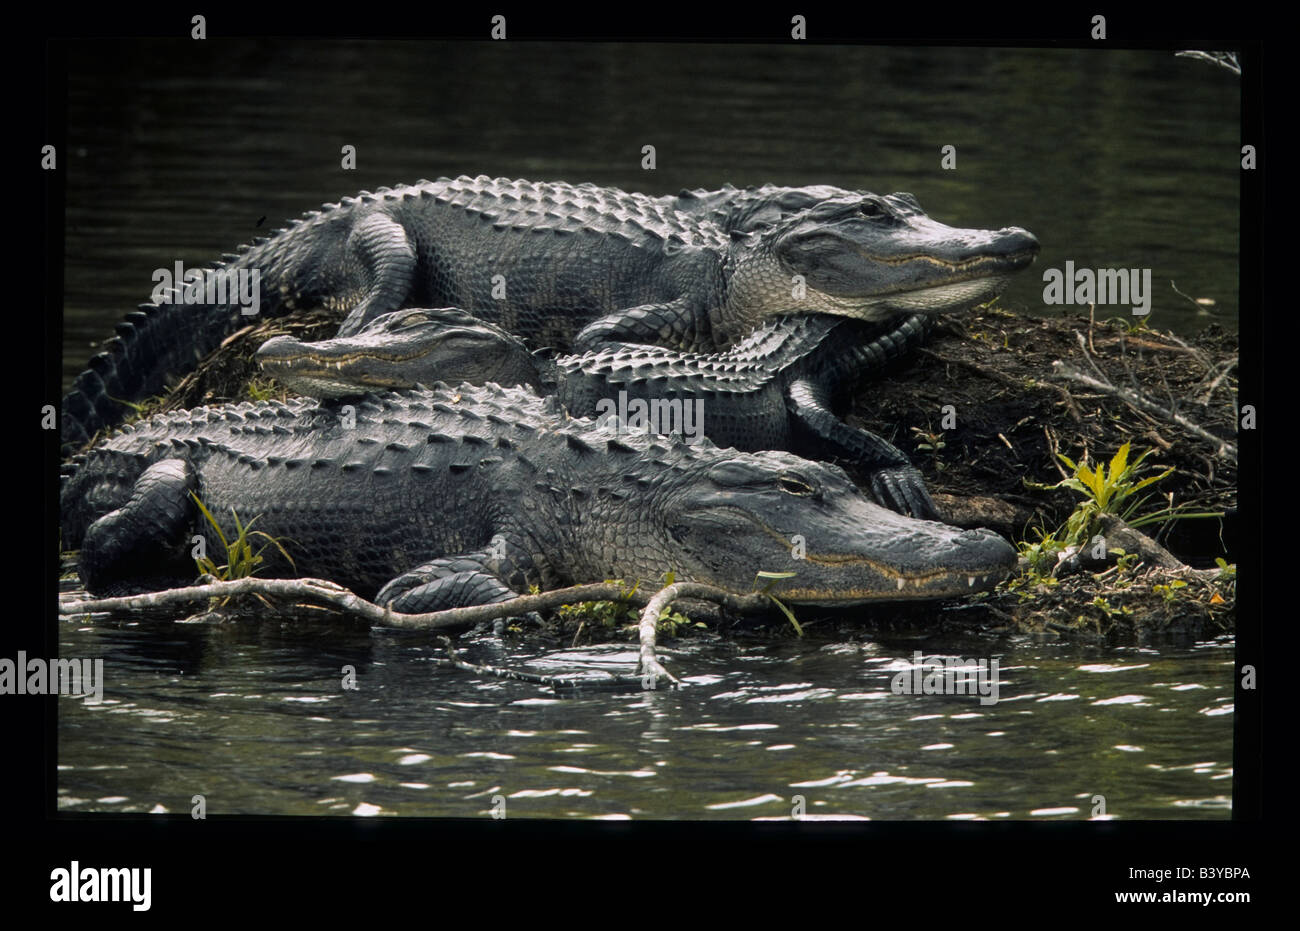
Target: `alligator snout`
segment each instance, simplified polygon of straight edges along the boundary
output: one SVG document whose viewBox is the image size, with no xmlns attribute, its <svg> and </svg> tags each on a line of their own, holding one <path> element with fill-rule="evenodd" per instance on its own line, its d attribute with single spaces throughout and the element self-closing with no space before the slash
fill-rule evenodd
<svg viewBox="0 0 1300 931">
<path fill-rule="evenodd" d="M 295 352 L 299 351 L 302 344 L 298 339 L 285 335 L 281 335 L 268 340 L 260 346 L 255 357 L 261 362 L 274 361 L 291 355 L 291 351 Z"/>
<path fill-rule="evenodd" d="M 1017 257 L 1023 257 L 1028 265 L 1041 249 L 1040 244 L 1036 236 L 1028 230 L 1018 227 L 1007 227 L 999 231 L 992 250 L 993 254 L 1013 259 Z"/>
<path fill-rule="evenodd" d="M 1015 551 L 1001 536 L 990 530 L 981 528 L 966 530 L 956 536 L 954 542 L 975 562 L 982 566 L 993 566 L 1004 567 L 1008 570 L 1015 565 L 1017 558 Z"/>
</svg>

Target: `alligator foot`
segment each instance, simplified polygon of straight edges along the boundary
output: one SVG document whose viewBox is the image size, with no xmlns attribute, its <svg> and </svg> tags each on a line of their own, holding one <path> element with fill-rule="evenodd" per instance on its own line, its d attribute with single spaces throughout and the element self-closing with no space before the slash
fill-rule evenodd
<svg viewBox="0 0 1300 931">
<path fill-rule="evenodd" d="M 874 472 L 870 477 L 872 492 L 882 505 L 901 513 L 920 519 L 942 521 L 926 488 L 923 477 L 918 469 L 909 465 L 885 468 Z"/>
<path fill-rule="evenodd" d="M 432 560 L 393 579 L 377 593 L 375 603 L 389 606 L 395 611 L 409 614 L 428 613 L 455 608 L 498 603 L 516 598 L 518 594 L 507 586 L 483 564 L 483 553 Z"/>
<path fill-rule="evenodd" d="M 869 472 L 872 492 L 880 504 L 895 511 L 921 519 L 941 520 L 925 486 L 921 473 L 912 465 L 904 454 L 882 437 L 844 423 L 831 412 L 827 386 L 812 379 L 798 379 L 787 388 L 787 407 L 794 420 L 827 455 L 844 459 Z"/>
<path fill-rule="evenodd" d="M 196 511 L 191 494 L 197 486 L 193 469 L 186 460 L 168 459 L 153 464 L 139 476 L 127 503 L 90 524 L 81 543 L 79 555 L 79 572 L 88 593 L 107 597 L 166 589 L 194 578 L 194 563 L 188 557 L 190 531 Z"/>
</svg>

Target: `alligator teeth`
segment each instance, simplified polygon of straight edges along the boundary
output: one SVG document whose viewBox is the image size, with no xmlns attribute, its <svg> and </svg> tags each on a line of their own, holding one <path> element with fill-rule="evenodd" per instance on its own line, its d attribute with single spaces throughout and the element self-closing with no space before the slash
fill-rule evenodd
<svg viewBox="0 0 1300 931">
<path fill-rule="evenodd" d="M 900 591 L 905 587 L 905 580 L 900 577 L 897 581 L 897 587 Z"/>
<path fill-rule="evenodd" d="M 976 577 L 972 576 L 967 577 L 968 587 L 973 587 L 976 581 Z"/>
</svg>

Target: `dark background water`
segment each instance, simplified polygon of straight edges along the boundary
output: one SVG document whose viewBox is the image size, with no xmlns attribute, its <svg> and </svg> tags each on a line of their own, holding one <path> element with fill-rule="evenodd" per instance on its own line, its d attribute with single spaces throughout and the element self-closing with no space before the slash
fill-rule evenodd
<svg viewBox="0 0 1300 931">
<path fill-rule="evenodd" d="M 499 795 L 509 817 L 712 819 L 789 818 L 798 795 L 810 817 L 893 819 L 1088 819 L 1100 794 L 1108 817 L 1120 819 L 1219 819 L 1232 812 L 1232 639 L 1117 650 L 1017 638 L 985 638 L 920 631 L 845 635 L 766 643 L 739 637 L 665 643 L 661 655 L 686 685 L 682 690 L 559 697 L 535 685 L 485 678 L 434 667 L 435 648 L 428 636 L 273 621 L 218 626 L 117 623 L 68 620 L 61 627 L 60 656 L 103 657 L 107 687 L 102 705 L 59 699 L 58 804 L 62 811 L 189 812 L 193 795 L 204 795 L 209 813 L 486 816 Z M 974 695 L 893 695 L 890 680 L 912 666 L 915 652 L 999 660 L 999 701 L 983 706 Z M 468 659 L 555 674 L 632 669 L 636 649 L 629 643 L 574 649 L 486 643 L 467 646 Z M 357 690 L 341 689 L 345 664 L 356 668 Z"/>
<path fill-rule="evenodd" d="M 959 227 L 1027 226 L 1044 244 L 1039 262 L 1004 295 L 1007 306 L 1044 314 L 1041 270 L 1060 266 L 1153 268 L 1153 324 L 1189 333 L 1212 320 L 1236 329 L 1240 87 L 1231 73 L 1161 51 L 231 40 L 75 43 L 68 92 L 64 377 L 70 381 L 119 317 L 150 294 L 153 269 L 205 263 L 311 208 L 365 188 L 462 173 L 610 184 L 657 195 L 688 187 L 771 182 L 913 192 L 934 218 Z M 805 795 L 811 814 L 912 818 L 1088 818 L 1094 793 L 1120 818 L 1227 817 L 1231 792 L 1231 641 L 1114 649 L 944 636 L 828 638 L 764 645 L 709 640 L 669 651 L 686 691 L 556 700 L 532 687 L 435 670 L 428 638 L 294 626 L 167 626 L 63 620 L 59 654 L 106 658 L 107 703 L 95 706 L 59 701 L 59 807 L 71 811 L 185 811 L 196 792 L 217 812 L 479 815 L 499 793 L 515 815 L 739 818 L 788 816 L 793 794 Z M 986 709 L 968 697 L 890 695 L 887 682 L 915 650 L 1002 659 L 1003 701 Z M 631 662 L 619 647 L 541 659 L 542 666 Z M 338 689 L 343 663 L 362 670 L 359 692 Z M 940 170 L 940 146 L 957 147 L 957 171 Z M 340 169 L 341 146 L 356 146 L 357 170 Z M 645 144 L 657 146 L 658 169 L 639 168 Z M 1198 309 L 1171 291 L 1171 278 L 1183 292 L 1215 303 Z"/>
<path fill-rule="evenodd" d="M 1189 332 L 1212 320 L 1236 328 L 1240 88 L 1232 73 L 1164 51 L 820 46 L 228 40 L 75 43 L 68 87 L 64 377 L 69 382 L 121 315 L 149 296 L 154 268 L 206 263 L 312 208 L 360 190 L 446 175 L 475 174 L 616 185 L 653 194 L 732 183 L 833 184 L 856 189 L 912 192 L 935 219 L 962 227 L 1024 226 L 1039 236 L 1044 249 L 1035 267 L 1015 280 L 1004 299 L 1009 306 L 1044 313 L 1041 271 L 1073 259 L 1077 267 L 1152 268 L 1154 325 Z M 957 170 L 940 169 L 940 147 L 956 146 Z M 1200 310 L 1170 290 L 1171 279 L 1186 294 L 1216 302 Z M 642 146 L 656 146 L 657 170 L 641 170 Z M 356 146 L 357 170 L 340 168 L 343 145 Z"/>
</svg>

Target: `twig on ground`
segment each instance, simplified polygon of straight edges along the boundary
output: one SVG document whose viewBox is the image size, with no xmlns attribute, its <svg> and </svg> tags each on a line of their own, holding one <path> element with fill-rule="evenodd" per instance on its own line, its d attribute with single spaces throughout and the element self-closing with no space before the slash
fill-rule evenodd
<svg viewBox="0 0 1300 931">
<path fill-rule="evenodd" d="M 1182 415 L 1167 409 L 1142 395 L 1124 391 L 1108 381 L 1095 378 L 1074 369 L 1058 359 L 1053 365 L 1054 376 L 1078 383 L 1092 389 L 1118 398 L 1136 410 L 1160 417 L 1178 426 L 1213 445 L 1217 456 L 1235 459 L 1237 455 L 1236 444 L 1220 439 Z"/>
</svg>

